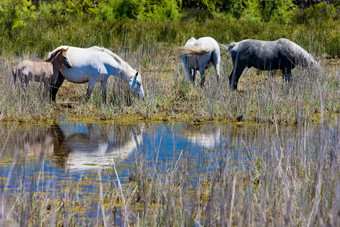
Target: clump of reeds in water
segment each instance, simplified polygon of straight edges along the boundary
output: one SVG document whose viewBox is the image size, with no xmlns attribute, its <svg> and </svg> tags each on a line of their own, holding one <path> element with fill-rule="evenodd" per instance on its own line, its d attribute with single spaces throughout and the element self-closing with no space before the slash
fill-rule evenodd
<svg viewBox="0 0 340 227">
<path fill-rule="evenodd" d="M 337 121 L 336 125 L 320 125 L 314 132 L 311 125 L 302 125 L 296 129 L 294 137 L 289 139 L 278 132 L 273 135 L 268 135 L 264 138 L 259 138 L 258 144 L 248 144 L 242 139 L 238 142 L 247 144 L 244 149 L 247 159 L 234 160 L 232 148 L 227 148 L 223 156 L 214 163 L 213 169 L 209 174 L 196 176 L 190 174 L 192 166 L 187 158 L 179 158 L 173 168 L 167 172 L 171 174 L 155 173 L 150 174 L 143 168 L 143 162 L 137 163 L 136 180 L 140 186 L 140 200 L 144 206 L 141 216 L 141 224 L 164 225 L 179 225 L 183 226 L 196 224 L 209 226 L 214 225 L 228 226 L 239 225 L 271 225 L 275 226 L 290 225 L 327 225 L 336 226 L 340 219 L 339 192 L 340 194 L 339 163 L 338 151 L 340 147 L 339 140 L 339 126 Z"/>
<path fill-rule="evenodd" d="M 235 132 L 227 127 L 222 132 L 225 138 L 230 138 L 229 145 L 220 147 L 217 151 L 210 151 L 199 161 L 190 159 L 190 147 L 175 151 L 175 158 L 165 161 L 160 158 L 164 148 L 157 136 L 151 144 L 152 158 L 149 157 L 142 145 L 137 152 L 133 167 L 128 178 L 120 176 L 119 162 L 113 162 L 110 169 L 94 172 L 89 175 L 85 173 L 75 181 L 67 171 L 61 185 L 56 183 L 57 171 L 51 171 L 47 178 L 43 167 L 47 162 L 39 151 L 39 145 L 46 150 L 50 142 L 35 140 L 35 155 L 41 164 L 31 169 L 27 156 L 20 160 L 20 140 L 15 147 L 12 160 L 8 160 L 10 168 L 1 185 L 1 224 L 40 225 L 75 225 L 82 224 L 111 226 L 116 225 L 165 225 L 169 226 L 180 225 L 220 225 L 225 226 L 242 225 L 271 225 L 275 226 L 292 225 L 323 225 L 338 226 L 340 219 L 339 139 L 340 135 L 339 118 L 333 122 L 325 122 L 316 125 L 303 123 L 286 128 L 278 124 L 268 127 L 263 127 L 249 134 L 239 131 L 237 136 L 232 136 Z M 110 175 L 113 180 L 104 180 L 104 175 Z M 8 187 L 16 184 L 15 188 Z M 87 185 L 94 185 L 93 189 Z"/>
</svg>

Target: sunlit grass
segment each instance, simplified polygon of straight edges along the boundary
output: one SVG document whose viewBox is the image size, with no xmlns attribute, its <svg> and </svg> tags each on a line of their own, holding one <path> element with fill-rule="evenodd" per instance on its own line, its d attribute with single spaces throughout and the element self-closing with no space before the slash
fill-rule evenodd
<svg viewBox="0 0 340 227">
<path fill-rule="evenodd" d="M 186 77 L 183 65 L 177 52 L 156 45 L 152 50 L 147 47 L 116 53 L 121 56 L 141 73 L 146 96 L 144 100 L 137 98 L 130 92 L 126 83 L 118 78 L 113 76 L 109 79 L 107 105 L 102 104 L 101 87 L 97 85 L 89 101 L 85 102 L 83 98 L 87 88 L 87 84 L 73 84 L 69 82 L 64 82 L 57 96 L 57 104 L 51 103 L 41 95 L 39 84 L 32 82 L 26 92 L 18 86 L 14 86 L 10 70 L 18 61 L 12 58 L 4 58 L 0 82 L 2 99 L 0 106 L 2 120 L 29 121 L 39 121 L 53 119 L 61 113 L 65 113 L 70 117 L 100 119 L 107 120 L 125 117 L 137 120 L 175 120 L 180 118 L 204 121 L 216 120 L 221 121 L 234 121 L 279 122 L 294 123 L 312 119 L 318 122 L 320 113 L 325 119 L 333 114 L 338 114 L 340 109 L 339 97 L 340 83 L 339 64 L 334 60 L 323 60 L 324 69 L 320 72 L 315 72 L 299 68 L 293 69 L 293 80 L 290 84 L 283 82 L 279 71 L 270 76 L 268 72 L 263 72 L 252 69 L 246 69 L 240 79 L 239 92 L 230 92 L 228 77 L 232 68 L 229 54 L 223 54 L 221 72 L 222 77 L 220 85 L 216 83 L 213 69 L 207 69 L 207 79 L 204 88 L 199 87 L 200 76 L 198 75 L 195 84 L 190 83 Z"/>
</svg>

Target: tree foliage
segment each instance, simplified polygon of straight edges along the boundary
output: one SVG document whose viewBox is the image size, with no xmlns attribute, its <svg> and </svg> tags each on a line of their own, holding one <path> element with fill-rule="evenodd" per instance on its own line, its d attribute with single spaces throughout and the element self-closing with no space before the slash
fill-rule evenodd
<svg viewBox="0 0 340 227">
<path fill-rule="evenodd" d="M 8 23 L 7 28 L 21 26 L 23 26 L 26 19 L 33 17 L 35 11 L 42 13 L 56 15 L 71 15 L 80 16 L 84 15 L 104 20 L 121 19 L 130 19 L 137 20 L 141 19 L 170 20 L 175 20 L 180 19 L 183 12 L 192 9 L 203 11 L 207 11 L 211 14 L 225 14 L 237 19 L 256 21 L 273 21 L 286 22 L 290 21 L 297 9 L 306 9 L 320 5 L 325 5 L 333 7 L 338 14 L 340 7 L 340 0 L 328 0 L 324 1 L 318 0 L 76 0 L 1 0 L 0 5 L 0 21 L 3 23 Z"/>
<path fill-rule="evenodd" d="M 340 5 L 340 0 L 329 0 L 325 1 L 315 0 L 76 0 L 0 0 L 0 26 L 10 34 L 12 30 L 25 26 L 26 22 L 37 17 L 51 21 L 51 17 L 57 18 L 56 23 L 58 23 L 66 18 L 75 17 L 84 17 L 103 21 L 122 20 L 128 19 L 133 20 L 178 20 L 184 17 L 204 18 L 209 15 L 208 19 L 218 15 L 228 19 L 235 20 L 266 22 L 276 21 L 282 23 L 289 23 L 292 19 L 313 20 L 317 17 L 322 19 L 326 17 L 331 18 L 339 19 Z"/>
<path fill-rule="evenodd" d="M 21 27 L 25 26 L 27 20 L 35 18 L 34 17 L 34 12 L 36 8 L 32 3 L 31 1 L 27 0 L 2 0 L 0 3 L 0 23 L 1 27 L 4 27 L 8 32 L 10 36 L 11 34 L 12 29 L 20 28 Z"/>
</svg>

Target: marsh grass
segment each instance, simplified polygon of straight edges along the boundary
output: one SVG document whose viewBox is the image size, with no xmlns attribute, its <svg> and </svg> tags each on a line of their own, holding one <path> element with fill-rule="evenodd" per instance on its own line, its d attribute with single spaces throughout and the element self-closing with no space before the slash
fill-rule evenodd
<svg viewBox="0 0 340 227">
<path fill-rule="evenodd" d="M 138 23 L 99 24 L 95 21 L 72 24 L 66 21 L 61 27 L 57 22 L 51 31 L 45 25 L 43 34 L 34 23 L 19 31 L 15 31 L 16 42 L 12 42 L 3 37 L 0 61 L 0 121 L 40 122 L 53 119 L 63 113 L 71 118 L 136 121 L 186 121 L 196 124 L 205 121 L 239 121 L 267 123 L 273 128 L 254 132 L 251 136 L 241 133 L 227 146 L 215 151 L 221 154 L 219 159 L 201 158 L 214 166 L 201 175 L 192 170 L 196 163 L 188 157 L 186 150 L 174 151 L 180 154 L 177 159 L 168 161 L 167 165 L 159 166 L 160 160 L 156 159 L 151 165 L 142 147 L 139 148 L 134 166 L 128 179 L 120 177 L 119 162 L 113 164 L 110 170 L 94 173 L 95 184 L 90 176 L 84 176 L 76 181 L 67 176 L 61 186 L 56 184 L 56 172 L 51 172 L 47 178 L 42 167 L 46 163 L 43 154 L 38 152 L 34 156 L 41 166 L 33 170 L 29 168 L 28 156 L 18 160 L 24 140 L 19 140 L 13 148 L 13 157 L 5 161 L 2 156 L 12 129 L 1 132 L 0 137 L 1 144 L 0 157 L 10 168 L 8 176 L 1 180 L 0 196 L 0 224 L 9 226 L 38 225 L 103 225 L 172 226 L 201 225 L 242 226 L 267 225 L 274 226 L 297 225 L 321 225 L 339 226 L 340 212 L 339 146 L 340 76 L 339 59 L 327 60 L 323 57 L 338 56 L 338 22 L 316 26 L 315 31 L 302 24 L 295 26 L 271 24 L 225 23 L 208 20 L 204 23 Z M 229 54 L 222 55 L 221 84 L 217 85 L 213 69 L 208 69 L 205 87 L 199 88 L 199 74 L 194 85 L 188 81 L 179 55 L 174 50 L 177 44 L 181 45 L 191 36 L 199 37 L 210 35 L 222 42 L 237 41 L 245 38 L 274 39 L 283 37 L 292 38 L 313 54 L 321 57 L 325 69 L 318 73 L 298 68 L 293 71 L 293 80 L 291 84 L 283 83 L 280 72 L 275 72 L 273 77 L 253 69 L 246 69 L 240 80 L 238 92 L 229 92 L 228 77 L 232 68 Z M 113 50 L 141 73 L 146 96 L 144 100 L 136 98 L 127 88 L 125 83 L 114 77 L 109 79 L 107 106 L 102 103 L 100 86 L 96 86 L 91 98 L 87 103 L 82 100 L 88 86 L 65 82 L 58 93 L 56 105 L 42 98 L 39 84 L 31 83 L 26 92 L 14 84 L 9 70 L 25 58 L 41 60 L 47 51 L 65 43 L 83 47 L 95 45 L 104 46 Z M 155 137 L 151 144 L 156 156 L 164 151 L 158 140 L 162 138 Z M 229 140 L 234 130 L 228 128 L 223 133 Z M 111 182 L 103 179 L 105 174 L 116 177 Z M 90 181 L 98 191 L 86 190 Z M 288 136 L 282 131 L 283 124 L 293 128 L 287 130 Z M 15 182 L 18 187 L 9 189 L 9 182 Z M 93 35 L 92 27 L 101 32 Z M 47 149 L 43 145 L 35 151 Z M 72 35 L 69 30 L 74 30 L 77 36 Z M 310 123 L 321 122 L 317 127 Z M 237 123 L 237 127 L 243 127 L 243 123 Z M 325 33 L 331 38 L 325 39 Z M 222 27 L 226 32 L 219 32 Z"/>
<path fill-rule="evenodd" d="M 40 16 L 19 29 L 13 29 L 11 38 L 7 34 L 0 37 L 0 72 L 1 120 L 36 121 L 52 119 L 62 113 L 71 117 L 101 119 L 114 119 L 131 116 L 132 120 L 158 120 L 195 119 L 201 121 L 217 120 L 222 121 L 294 122 L 312 118 L 316 120 L 322 112 L 324 117 L 339 113 L 339 60 L 327 58 L 339 57 L 339 22 L 335 19 L 298 22 L 286 24 L 230 20 L 219 16 L 201 21 L 185 18 L 181 21 L 142 21 L 116 20 L 103 22 L 85 17 Z M 141 73 L 146 96 L 144 101 L 136 98 L 122 81 L 113 77 L 109 79 L 107 105 L 102 104 L 100 86 L 96 87 L 89 102 L 85 103 L 83 99 L 87 85 L 76 85 L 65 82 L 58 93 L 57 104 L 51 104 L 41 98 L 37 86 L 33 85 L 27 94 L 13 86 L 10 70 L 20 61 L 25 59 L 42 60 L 46 57 L 48 51 L 65 44 L 73 46 L 86 47 L 96 45 L 105 47 L 116 53 Z M 249 38 L 272 40 L 284 37 L 293 40 L 315 56 L 324 63 L 324 69 L 321 73 L 310 72 L 299 69 L 293 70 L 293 83 L 283 85 L 280 72 L 274 73 L 274 77 L 269 77 L 266 72 L 262 73 L 252 69 L 246 69 L 241 78 L 239 92 L 230 92 L 228 86 L 228 77 L 232 69 L 230 54 L 222 51 L 221 84 L 216 84 L 213 69 L 207 70 L 206 86 L 202 89 L 197 85 L 200 79 L 199 74 L 194 85 L 187 80 L 181 58 L 176 49 L 192 37 L 212 36 L 222 44 Z"/>
<path fill-rule="evenodd" d="M 76 180 L 66 171 L 65 177 L 57 184 L 57 172 L 46 173 L 43 166 L 48 164 L 45 160 L 44 152 L 48 151 L 46 142 L 40 143 L 35 139 L 34 154 L 37 164 L 33 168 L 28 150 L 21 150 L 24 139 L 18 138 L 13 150 L 7 176 L 2 181 L 0 191 L 0 204 L 1 208 L 0 219 L 2 225 L 81 225 L 110 226 L 125 225 L 148 226 L 160 225 L 164 226 L 211 225 L 231 226 L 235 225 L 248 226 L 268 225 L 272 226 L 295 225 L 338 226 L 340 219 L 339 195 L 340 191 L 339 166 L 340 133 L 339 118 L 332 122 L 326 121 L 322 124 L 312 124 L 308 122 L 295 126 L 285 127 L 279 124 L 258 126 L 251 134 L 246 129 L 235 131 L 232 126 L 226 127 L 221 131 L 231 146 L 224 146 L 216 150 L 211 150 L 198 160 L 192 159 L 188 147 L 183 150 L 174 150 L 177 154 L 174 159 L 160 160 L 163 151 L 161 135 L 151 137 L 152 158 L 145 152 L 143 145 L 139 147 L 128 178 L 120 176 L 119 161 L 113 162 L 111 168 L 83 175 Z M 1 131 L 1 139 L 2 145 L 11 132 L 8 131 Z M 110 175 L 112 180 L 104 180 L 104 175 Z M 37 135 L 28 135 L 30 139 Z M 17 185 L 9 189 L 8 185 Z"/>
<path fill-rule="evenodd" d="M 63 112 L 70 117 L 101 119 L 109 120 L 125 117 L 135 120 L 170 120 L 183 119 L 205 121 L 217 120 L 222 121 L 237 121 L 276 122 L 296 123 L 311 119 L 317 121 L 322 117 L 326 118 L 339 113 L 340 109 L 339 97 L 340 88 L 339 67 L 338 60 L 321 60 L 324 67 L 321 72 L 315 72 L 299 68 L 293 69 L 293 82 L 284 84 L 279 71 L 271 73 L 258 71 L 254 69 L 246 69 L 241 77 L 238 92 L 229 92 L 228 77 L 232 67 L 230 56 L 226 54 L 222 54 L 221 83 L 217 85 L 213 69 L 208 69 L 206 82 L 204 88 L 199 87 L 200 76 L 198 75 L 194 84 L 190 83 L 186 77 L 185 71 L 179 55 L 173 48 L 156 45 L 152 47 L 141 46 L 135 50 L 123 49 L 116 52 L 141 73 L 146 96 L 144 100 L 136 98 L 128 88 L 125 82 L 115 77 L 109 78 L 107 105 L 102 104 L 100 85 L 96 87 L 88 103 L 84 102 L 83 97 L 86 91 L 87 84 L 80 85 L 64 82 L 57 96 L 57 104 L 49 103 L 47 99 L 43 99 L 37 83 L 31 82 L 26 93 L 18 86 L 14 86 L 10 70 L 17 62 L 17 59 L 9 58 L 2 58 L 1 85 L 1 120 L 32 121 L 38 121 L 51 119 Z"/>
</svg>

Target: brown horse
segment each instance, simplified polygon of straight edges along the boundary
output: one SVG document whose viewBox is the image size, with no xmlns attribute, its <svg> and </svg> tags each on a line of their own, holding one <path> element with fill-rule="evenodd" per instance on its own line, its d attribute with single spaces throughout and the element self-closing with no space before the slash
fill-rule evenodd
<svg viewBox="0 0 340 227">
<path fill-rule="evenodd" d="M 15 84 L 17 77 L 21 81 L 21 85 L 27 87 L 29 83 L 29 81 L 33 80 L 41 83 L 44 87 L 44 98 L 48 91 L 50 84 L 55 82 L 57 78 L 59 70 L 63 63 L 67 68 L 72 68 L 72 66 L 66 55 L 68 49 L 60 49 L 43 62 L 36 62 L 29 60 L 25 60 L 19 63 L 16 67 L 12 69 L 12 73 L 14 80 Z"/>
</svg>

